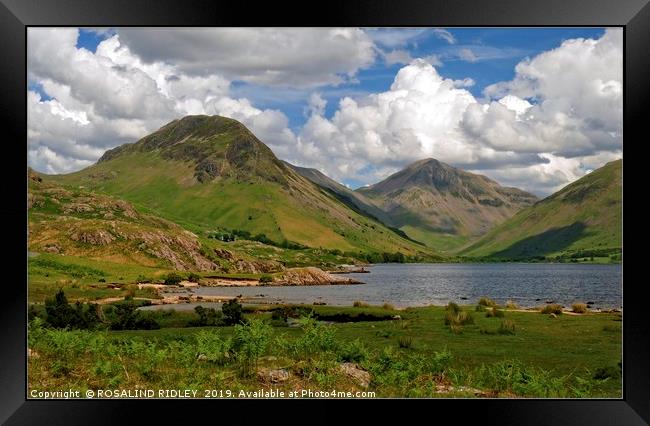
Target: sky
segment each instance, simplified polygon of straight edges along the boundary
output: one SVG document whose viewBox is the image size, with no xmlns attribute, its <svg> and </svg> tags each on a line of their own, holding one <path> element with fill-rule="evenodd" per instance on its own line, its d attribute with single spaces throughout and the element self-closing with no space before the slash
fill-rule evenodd
<svg viewBox="0 0 650 426">
<path fill-rule="evenodd" d="M 622 29 L 616 28 L 132 28 L 32 28 L 28 28 L 28 165 L 47 174 L 69 173 L 92 165 L 109 148 L 134 142 L 175 119 L 192 114 L 222 115 L 241 121 L 281 158 L 302 167 L 311 167 L 352 188 L 373 184 L 418 160 L 432 158 L 489 177 L 506 186 L 515 186 L 544 197 L 612 160 L 622 158 Z"/>
</svg>

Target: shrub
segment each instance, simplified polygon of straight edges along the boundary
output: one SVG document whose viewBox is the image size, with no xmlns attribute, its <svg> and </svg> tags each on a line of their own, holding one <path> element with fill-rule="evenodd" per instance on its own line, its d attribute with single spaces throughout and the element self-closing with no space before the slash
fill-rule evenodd
<svg viewBox="0 0 650 426">
<path fill-rule="evenodd" d="M 514 334 L 516 326 L 514 321 L 509 319 L 506 319 L 502 321 L 498 331 L 499 334 Z"/>
<path fill-rule="evenodd" d="M 577 313 L 585 313 L 588 311 L 587 306 L 586 304 L 582 303 L 575 303 L 573 304 L 572 305 L 572 312 Z"/>
<path fill-rule="evenodd" d="M 361 301 L 358 300 L 353 302 L 353 307 L 360 307 L 365 308 L 370 306 L 368 303 Z"/>
<path fill-rule="evenodd" d="M 545 306 L 544 306 L 541 311 L 542 314 L 550 314 L 552 313 L 557 315 L 562 313 L 562 306 L 558 304 L 549 304 Z"/>
<path fill-rule="evenodd" d="M 230 352 L 232 347 L 232 339 L 223 339 L 216 330 L 211 330 L 209 331 L 201 331 L 196 334 L 197 346 L 197 356 L 199 357 L 203 356 L 207 360 L 222 365 L 226 364 L 231 358 Z"/>
<path fill-rule="evenodd" d="M 313 317 L 309 316 L 300 318 L 299 323 L 305 332 L 290 345 L 289 349 L 296 355 L 306 357 L 310 356 L 316 353 L 320 353 L 335 350 L 338 345 L 335 338 L 335 331 L 333 327 L 317 322 Z"/>
<path fill-rule="evenodd" d="M 493 308 L 487 310 L 486 315 L 486 317 L 495 317 L 500 318 L 504 317 L 504 313 L 503 311 L 496 308 L 497 307 L 491 307 Z"/>
<path fill-rule="evenodd" d="M 257 369 L 258 360 L 265 352 L 269 344 L 272 331 L 270 326 L 258 319 L 253 319 L 245 325 L 239 324 L 235 326 L 233 342 L 233 348 L 235 351 L 237 360 L 240 364 L 240 372 L 245 376 L 249 376 L 253 370 Z"/>
<path fill-rule="evenodd" d="M 496 302 L 493 300 L 487 297 L 481 297 L 478 303 L 480 305 L 488 307 L 494 307 L 498 306 Z"/>
<path fill-rule="evenodd" d="M 98 281 L 99 282 L 104 283 L 107 281 L 103 278 L 100 278 Z"/>
<path fill-rule="evenodd" d="M 223 313 L 213 308 L 205 308 L 199 305 L 194 309 L 195 313 L 199 316 L 199 319 L 190 322 L 190 326 L 215 326 L 223 324 Z"/>
<path fill-rule="evenodd" d="M 188 274 L 188 281 L 195 283 L 199 283 L 201 277 L 197 274 L 192 272 Z"/>
<path fill-rule="evenodd" d="M 165 277 L 164 284 L 166 285 L 177 285 L 182 281 L 182 277 L 178 274 L 173 272 L 169 274 Z"/>
<path fill-rule="evenodd" d="M 478 304 L 476 307 L 476 311 L 479 312 L 484 312 L 486 311 L 486 307 L 484 305 Z"/>
<path fill-rule="evenodd" d="M 112 317 L 110 323 L 110 328 L 113 330 L 132 330 L 143 329 L 148 330 L 155 329 L 159 329 L 160 325 L 154 320 L 150 318 L 144 317 L 141 314 L 136 308 L 137 308 L 136 304 L 131 300 L 125 300 L 124 302 L 113 305 L 110 312 Z"/>
<path fill-rule="evenodd" d="M 263 274 L 259 279 L 259 283 L 263 284 L 267 284 L 273 282 L 273 278 L 272 276 L 268 274 Z"/>
<path fill-rule="evenodd" d="M 382 306 L 383 309 L 388 310 L 395 310 L 395 306 L 389 303 L 384 303 Z"/>
<path fill-rule="evenodd" d="M 223 317 L 225 325 L 233 325 L 241 323 L 243 320 L 242 307 L 240 303 L 236 299 L 232 299 L 222 305 L 222 309 Z"/>
<path fill-rule="evenodd" d="M 45 303 L 45 321 L 47 325 L 56 328 L 61 328 L 82 329 L 95 328 L 101 324 L 101 310 L 97 304 L 85 305 L 78 301 L 74 306 L 69 304 L 66 296 L 63 290 L 59 289 L 54 298 L 46 298 Z"/>
<path fill-rule="evenodd" d="M 341 345 L 337 352 L 338 360 L 342 362 L 361 362 L 367 359 L 369 354 L 368 350 L 358 338 L 354 340 Z"/>
<path fill-rule="evenodd" d="M 513 301 L 512 300 L 508 300 L 506 303 L 505 307 L 506 309 L 510 309 L 514 310 L 515 309 L 519 309 L 519 306 Z"/>
</svg>

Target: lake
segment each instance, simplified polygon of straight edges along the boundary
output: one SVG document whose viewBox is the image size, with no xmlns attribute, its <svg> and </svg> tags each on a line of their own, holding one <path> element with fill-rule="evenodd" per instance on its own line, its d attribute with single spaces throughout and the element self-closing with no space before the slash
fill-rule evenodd
<svg viewBox="0 0 650 426">
<path fill-rule="evenodd" d="M 329 305 L 350 306 L 356 300 L 378 305 L 388 302 L 398 307 L 431 305 L 442 305 L 451 301 L 461 304 L 475 304 L 481 296 L 487 296 L 502 304 L 511 299 L 522 307 L 538 306 L 548 301 L 569 306 L 575 302 L 595 302 L 590 307 L 597 309 L 622 308 L 622 265 L 572 264 L 546 264 L 501 263 L 497 264 L 377 264 L 367 268 L 372 272 L 345 275 L 365 282 L 360 285 L 216 287 L 202 287 L 192 290 L 195 295 L 242 296 L 266 303 L 305 303 L 324 302 Z M 163 305 L 146 307 L 150 309 L 193 309 L 196 303 L 181 305 Z M 202 303 L 203 307 L 214 304 Z"/>
</svg>

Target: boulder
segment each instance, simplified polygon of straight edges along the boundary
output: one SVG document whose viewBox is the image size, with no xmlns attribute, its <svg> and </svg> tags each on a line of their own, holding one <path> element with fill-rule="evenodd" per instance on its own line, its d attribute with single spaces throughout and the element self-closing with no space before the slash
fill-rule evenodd
<svg viewBox="0 0 650 426">
<path fill-rule="evenodd" d="M 365 388 L 369 386 L 372 377 L 370 373 L 360 368 L 357 364 L 353 363 L 341 363 L 340 366 L 341 371 L 346 375 L 351 378 L 359 385 Z"/>
<path fill-rule="evenodd" d="M 290 374 L 287 370 L 283 369 L 275 369 L 263 368 L 258 371 L 258 378 L 263 382 L 272 383 L 276 383 L 283 382 L 289 379 Z"/>
</svg>

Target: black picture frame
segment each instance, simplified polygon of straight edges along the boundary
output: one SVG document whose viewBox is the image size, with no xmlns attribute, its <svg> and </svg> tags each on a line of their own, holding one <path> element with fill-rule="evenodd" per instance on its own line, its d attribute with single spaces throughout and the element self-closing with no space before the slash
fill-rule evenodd
<svg viewBox="0 0 650 426">
<path fill-rule="evenodd" d="M 238 413 L 247 424 L 256 415 L 289 417 L 297 403 L 302 409 L 307 401 L 294 402 L 274 401 L 272 410 L 249 410 L 250 400 L 225 402 L 116 400 L 44 401 L 26 399 L 26 286 L 27 254 L 22 251 L 27 239 L 26 170 L 26 27 L 31 26 L 434 26 L 624 26 L 624 128 L 628 151 L 648 139 L 631 140 L 633 134 L 640 134 L 647 114 L 650 68 L 650 7 L 647 0 L 549 0 L 533 2 L 506 0 L 471 1 L 466 0 L 429 2 L 416 0 L 339 2 L 292 4 L 201 1 L 135 0 L 62 0 L 56 1 L 0 0 L 0 37 L 3 56 L 0 68 L 0 109 L 5 120 L 2 151 L 5 162 L 0 169 L 4 198 L 0 211 L 6 243 L 13 247 L 4 255 L 5 269 L 12 273 L 5 277 L 0 305 L 0 324 L 3 328 L 0 349 L 0 421 L 9 424 L 110 424 L 132 420 L 132 411 L 146 409 L 148 423 L 158 416 L 166 420 L 186 421 L 188 416 L 207 411 L 214 413 L 215 421 L 222 420 L 221 413 Z M 624 291 L 623 353 L 624 391 L 622 400 L 425 400 L 407 401 L 406 411 L 419 408 L 442 422 L 443 414 L 452 414 L 454 418 L 522 424 L 647 424 L 650 420 L 649 323 L 644 313 L 643 281 L 632 280 Z M 390 408 L 381 401 L 364 400 L 355 402 L 344 401 L 346 411 L 317 409 L 314 413 L 322 421 L 329 415 L 351 420 L 355 411 L 362 415 L 370 409 L 382 413 Z M 625 259 L 630 266 L 642 262 L 636 250 L 627 250 Z M 628 182 L 632 182 L 633 165 L 637 156 L 627 155 Z M 636 202 L 631 187 L 626 185 L 631 205 Z M 633 237 L 628 234 L 628 247 L 632 247 Z"/>
</svg>

